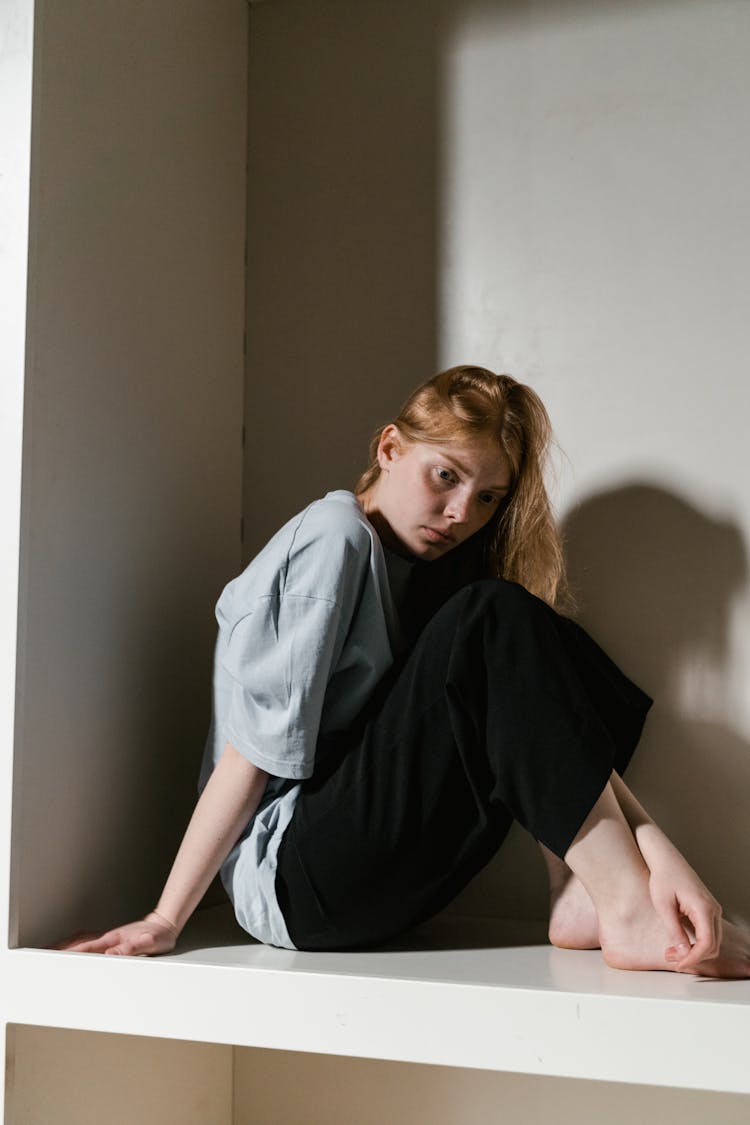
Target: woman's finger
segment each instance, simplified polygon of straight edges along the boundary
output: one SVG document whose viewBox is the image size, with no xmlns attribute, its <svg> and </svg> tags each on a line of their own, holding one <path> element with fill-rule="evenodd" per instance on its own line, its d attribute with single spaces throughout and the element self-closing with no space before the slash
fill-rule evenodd
<svg viewBox="0 0 750 1125">
<path fill-rule="evenodd" d="M 665 952 L 666 961 L 673 962 L 685 956 L 690 950 L 691 945 L 689 936 L 682 922 L 682 916 L 675 898 L 672 894 L 670 897 L 652 896 L 655 908 L 666 930 L 667 938 L 667 946 Z"/>
<path fill-rule="evenodd" d="M 74 952 L 102 952 L 111 944 L 111 940 L 105 935 L 92 935 L 89 937 L 78 940 L 71 940 L 67 943 L 63 943 L 58 947 L 67 951 Z"/>
<path fill-rule="evenodd" d="M 95 939 L 101 936 L 101 932 L 78 932 L 54 944 L 44 947 L 53 950 L 75 950 L 78 945 Z"/>
<path fill-rule="evenodd" d="M 161 922 L 145 919 L 98 934 L 79 934 L 58 944 L 57 948 L 73 952 L 107 954 L 126 956 L 147 956 L 172 950 L 176 943 L 176 933 Z"/>
<path fill-rule="evenodd" d="M 720 953 L 721 939 L 721 911 L 717 904 L 708 903 L 702 904 L 702 909 L 696 908 L 690 910 L 686 909 L 685 913 L 692 925 L 695 932 L 695 940 L 686 955 L 678 959 L 676 967 L 679 971 L 693 969 L 703 961 L 715 958 Z"/>
<path fill-rule="evenodd" d="M 71 947 L 69 951 L 78 952 L 104 953 L 114 944 L 119 940 L 117 936 L 110 933 L 107 933 L 88 941 L 85 941 Z"/>
</svg>

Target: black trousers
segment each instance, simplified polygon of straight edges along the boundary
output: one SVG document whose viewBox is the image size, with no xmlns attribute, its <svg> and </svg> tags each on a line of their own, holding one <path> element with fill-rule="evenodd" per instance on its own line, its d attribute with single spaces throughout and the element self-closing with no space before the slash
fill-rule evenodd
<svg viewBox="0 0 750 1125">
<path fill-rule="evenodd" d="M 276 890 L 293 943 L 304 950 L 352 949 L 381 944 L 444 908 L 497 852 L 514 819 L 560 857 L 564 855 L 614 770 L 622 773 L 636 746 L 652 699 L 628 679 L 579 625 L 560 615 L 518 584 L 496 579 L 471 583 L 448 600 L 427 624 L 410 652 L 391 669 L 351 729 L 320 740 L 314 775 L 305 781 L 279 853 Z"/>
</svg>

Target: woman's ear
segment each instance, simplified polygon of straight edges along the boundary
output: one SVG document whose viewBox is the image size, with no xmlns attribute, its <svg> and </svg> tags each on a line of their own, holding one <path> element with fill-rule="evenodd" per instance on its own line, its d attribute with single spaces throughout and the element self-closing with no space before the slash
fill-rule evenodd
<svg viewBox="0 0 750 1125">
<path fill-rule="evenodd" d="M 392 462 L 398 459 L 403 450 L 403 441 L 396 425 L 392 423 L 384 427 L 378 444 L 377 455 L 378 463 L 382 471 L 388 471 Z"/>
</svg>

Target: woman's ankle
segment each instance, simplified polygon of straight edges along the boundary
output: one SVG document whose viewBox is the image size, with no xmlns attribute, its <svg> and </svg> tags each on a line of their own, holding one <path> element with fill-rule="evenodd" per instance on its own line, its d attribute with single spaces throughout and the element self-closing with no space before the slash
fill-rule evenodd
<svg viewBox="0 0 750 1125">
<path fill-rule="evenodd" d="M 600 947 L 598 918 L 593 902 L 583 886 L 574 874 L 569 873 L 566 880 L 551 888 L 550 901 L 550 915 L 548 932 L 549 942 L 559 948 L 578 949 L 594 949 Z"/>
</svg>

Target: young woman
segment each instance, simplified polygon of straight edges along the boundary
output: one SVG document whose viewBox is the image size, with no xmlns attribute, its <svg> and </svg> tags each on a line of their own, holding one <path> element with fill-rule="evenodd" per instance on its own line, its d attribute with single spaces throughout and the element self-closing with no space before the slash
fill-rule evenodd
<svg viewBox="0 0 750 1125">
<path fill-rule="evenodd" d="M 62 948 L 133 956 L 168 952 L 218 870 L 241 925 L 260 941 L 296 949 L 350 949 L 383 943 L 437 912 L 488 862 L 517 818 L 539 842 L 549 870 L 551 891 L 550 941 L 566 948 L 601 948 L 607 964 L 626 969 L 663 969 L 718 976 L 750 976 L 750 937 L 722 920 L 721 908 L 682 856 L 641 808 L 621 778 L 653 701 L 621 672 L 578 624 L 561 612 L 573 605 L 565 583 L 563 556 L 543 479 L 551 428 L 543 403 L 528 386 L 478 367 L 456 367 L 416 389 L 395 420 L 374 434 L 369 467 L 353 491 L 331 491 L 288 522 L 219 597 L 212 718 L 199 785 L 201 795 L 156 909 L 144 918 L 95 937 L 70 939 Z"/>
</svg>

